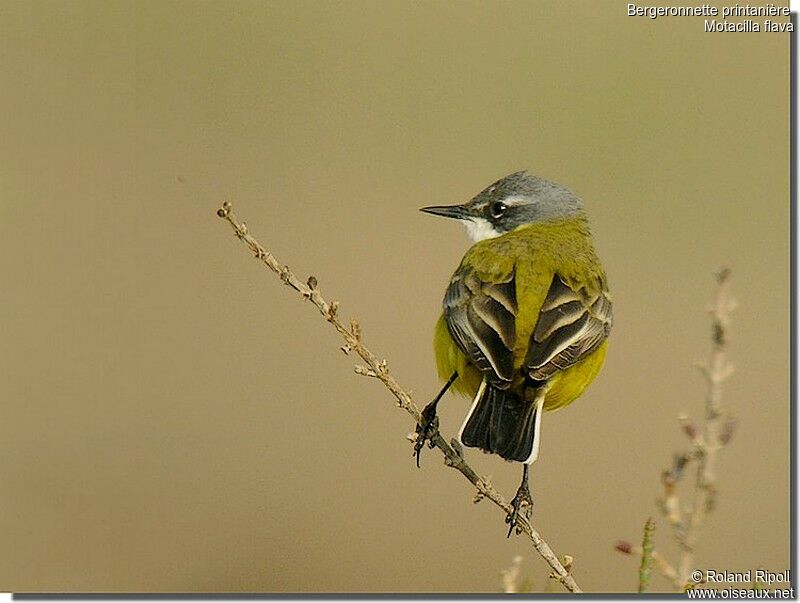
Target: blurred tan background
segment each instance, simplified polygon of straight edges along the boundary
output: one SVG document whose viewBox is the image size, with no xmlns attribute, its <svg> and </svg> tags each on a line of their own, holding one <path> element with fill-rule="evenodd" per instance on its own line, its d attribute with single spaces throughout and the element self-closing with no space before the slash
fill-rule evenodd
<svg viewBox="0 0 800 603">
<path fill-rule="evenodd" d="M 519 553 L 540 590 L 549 570 L 520 537 L 506 540 L 502 513 L 488 503 L 473 505 L 470 485 L 428 451 L 417 471 L 405 435 L 414 427 L 379 383 L 356 376 L 330 328 L 248 255 L 213 212 L 228 199 L 258 238 L 302 277 L 315 273 L 323 292 L 362 323 L 367 342 L 423 404 L 438 390 L 430 340 L 446 281 L 469 244 L 459 225 L 417 212 L 424 205 L 462 202 L 502 175 L 524 168 L 568 186 L 585 199 L 614 295 L 616 322 L 605 370 L 575 405 L 545 417 L 542 454 L 533 471 L 535 523 L 557 552 L 575 556 L 575 576 L 585 590 L 626 591 L 636 587 L 638 561 L 613 552 L 615 539 L 640 540 L 643 521 L 656 511 L 660 472 L 686 441 L 675 419 L 684 410 L 699 418 L 705 389 L 693 363 L 708 354 L 712 269 L 729 264 L 738 299 L 730 351 L 738 370 L 725 389 L 724 404 L 740 418 L 740 428 L 719 461 L 719 506 L 703 529 L 696 565 L 721 570 L 786 569 L 789 555 L 788 296 L 788 37 L 784 34 L 704 33 L 702 18 L 628 18 L 624 1 L 554 2 L 9 2 L 0 3 L 0 258 L 4 288 L 1 304 L 0 588 L 18 591 L 498 591 L 501 571 Z M 509 496 L 516 489 L 520 468 L 470 449 L 468 458 Z M 441 412 L 445 435 L 455 434 L 468 403 L 449 396 Z M 656 545 L 669 558 L 677 552 L 665 523 L 659 520 Z"/>
</svg>

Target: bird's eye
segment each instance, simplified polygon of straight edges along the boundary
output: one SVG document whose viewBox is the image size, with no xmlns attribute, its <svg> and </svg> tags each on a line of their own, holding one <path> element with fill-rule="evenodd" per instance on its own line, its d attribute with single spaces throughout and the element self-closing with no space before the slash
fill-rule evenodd
<svg viewBox="0 0 800 603">
<path fill-rule="evenodd" d="M 507 210 L 507 206 L 502 202 L 499 201 L 494 203 L 490 206 L 490 212 L 493 218 L 497 218 L 501 217 L 505 212 Z"/>
</svg>

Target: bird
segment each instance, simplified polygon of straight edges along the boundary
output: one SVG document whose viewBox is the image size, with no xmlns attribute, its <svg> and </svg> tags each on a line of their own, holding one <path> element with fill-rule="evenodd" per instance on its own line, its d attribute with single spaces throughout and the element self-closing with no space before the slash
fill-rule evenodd
<svg viewBox="0 0 800 603">
<path fill-rule="evenodd" d="M 533 504 L 528 481 L 530 466 L 539 455 L 542 413 L 563 408 L 580 396 L 598 374 L 604 363 L 613 322 L 612 305 L 606 275 L 594 248 L 588 218 L 581 199 L 563 186 L 520 170 L 493 183 L 464 204 L 420 208 L 424 212 L 461 221 L 472 242 L 445 290 L 442 312 L 435 326 L 434 346 L 438 375 L 445 383 L 435 398 L 424 408 L 413 448 L 418 467 L 422 447 L 438 432 L 437 404 L 450 388 L 473 400 L 458 434 L 460 443 L 523 465 L 522 480 L 506 517 L 509 538 L 522 517 L 530 521 Z"/>
</svg>

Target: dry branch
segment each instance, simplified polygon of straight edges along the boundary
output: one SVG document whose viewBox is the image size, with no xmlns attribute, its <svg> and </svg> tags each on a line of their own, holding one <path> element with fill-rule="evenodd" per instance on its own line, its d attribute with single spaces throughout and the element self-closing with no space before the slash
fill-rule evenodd
<svg viewBox="0 0 800 603">
<path fill-rule="evenodd" d="M 729 417 L 724 420 L 721 410 L 721 385 L 734 371 L 733 365 L 727 360 L 726 351 L 731 314 L 737 305 L 729 291 L 730 269 L 724 268 L 716 273 L 718 287 L 716 296 L 708 310 L 712 321 L 712 347 L 708 363 L 697 365 L 707 382 L 704 423 L 702 435 L 693 438 L 693 457 L 698 460 L 692 508 L 684 530 L 676 533 L 681 549 L 677 575 L 683 585 L 688 584 L 694 561 L 694 553 L 700 527 L 707 514 L 713 509 L 716 495 L 715 479 L 715 465 L 718 451 L 729 442 L 736 424 L 735 420 Z"/>
<path fill-rule="evenodd" d="M 716 294 L 708 310 L 712 324 L 712 347 L 708 362 L 696 364 L 707 382 L 707 389 L 703 421 L 699 428 L 684 415 L 679 416 L 680 425 L 690 442 L 689 448 L 683 453 L 674 455 L 671 468 L 663 471 L 661 477 L 663 493 L 658 500 L 660 511 L 671 527 L 680 551 L 677 570 L 654 552 L 653 558 L 656 569 L 671 581 L 676 589 L 683 591 L 690 582 L 699 530 L 707 514 L 713 510 L 716 495 L 715 470 L 717 455 L 720 449 L 730 441 L 737 422 L 731 416 L 724 417 L 721 408 L 721 385 L 735 370 L 726 357 L 728 333 L 732 313 L 737 304 L 729 292 L 730 269 L 723 269 L 715 273 L 717 284 Z M 696 467 L 695 479 L 692 484 L 693 499 L 691 508 L 687 511 L 682 508 L 678 487 L 684 480 L 690 466 Z M 637 549 L 626 542 L 622 541 L 615 546 L 618 551 L 629 554 Z"/>
<path fill-rule="evenodd" d="M 285 284 L 298 292 L 314 305 L 346 342 L 341 349 L 347 354 L 354 351 L 367 365 L 355 367 L 356 374 L 379 379 L 396 398 L 398 406 L 410 414 L 417 423 L 421 423 L 421 412 L 409 393 L 401 387 L 388 370 L 386 360 L 380 359 L 363 344 L 360 326 L 356 320 L 351 320 L 348 328 L 338 318 L 339 303 L 335 301 L 326 301 L 317 288 L 317 280 L 313 275 L 303 284 L 288 267 L 279 263 L 276 258 L 248 233 L 246 224 L 237 220 L 230 203 L 226 202 L 217 212 L 218 216 L 226 220 L 232 227 L 235 234 L 263 264 L 280 277 Z M 446 465 L 456 469 L 470 481 L 477 489 L 476 499 L 488 498 L 507 515 L 513 510 L 508 500 L 494 488 L 487 478 L 479 476 L 460 454 L 460 446 L 452 439 L 452 446 L 437 432 L 431 439 L 431 443 L 444 454 Z M 517 528 L 529 538 L 535 549 L 553 570 L 552 575 L 568 590 L 575 593 L 582 592 L 577 583 L 535 528 L 523 517 L 518 520 Z"/>
</svg>

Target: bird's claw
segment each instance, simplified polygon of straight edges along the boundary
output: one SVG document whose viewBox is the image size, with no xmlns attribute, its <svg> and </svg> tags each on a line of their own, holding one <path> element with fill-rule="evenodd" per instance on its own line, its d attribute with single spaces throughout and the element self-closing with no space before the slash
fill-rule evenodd
<svg viewBox="0 0 800 603">
<path fill-rule="evenodd" d="M 511 536 L 512 532 L 516 530 L 516 534 L 520 534 L 522 530 L 518 525 L 519 518 L 522 517 L 529 522 L 532 512 L 533 502 L 528 488 L 523 486 L 519 488 L 514 498 L 511 502 L 512 510 L 506 517 L 505 521 L 509 526 L 507 538 Z"/>
<path fill-rule="evenodd" d="M 424 426 L 418 424 L 416 428 L 417 439 L 414 444 L 414 455 L 416 459 L 416 466 L 420 468 L 420 460 L 421 452 L 427 442 L 429 447 L 433 448 L 435 445 L 432 439 L 438 432 L 439 421 L 434 408 L 429 410 L 427 406 L 422 412 L 422 419 L 425 421 Z"/>
</svg>

